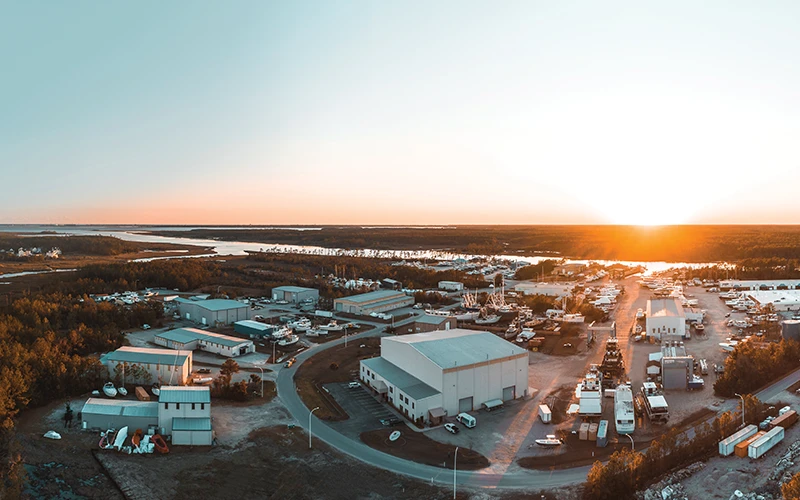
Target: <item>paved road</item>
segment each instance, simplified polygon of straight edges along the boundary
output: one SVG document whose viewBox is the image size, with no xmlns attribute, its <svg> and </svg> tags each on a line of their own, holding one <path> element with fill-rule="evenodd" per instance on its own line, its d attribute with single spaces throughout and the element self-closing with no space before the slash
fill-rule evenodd
<svg viewBox="0 0 800 500">
<path fill-rule="evenodd" d="M 452 473 L 441 468 L 419 464 L 377 451 L 360 442 L 347 437 L 330 427 L 322 420 L 312 417 L 312 431 L 315 439 L 319 439 L 342 452 L 377 467 L 397 473 L 428 481 L 433 480 L 442 484 L 452 484 Z M 465 471 L 456 473 L 458 485 L 474 487 L 527 488 L 548 488 L 584 482 L 591 467 L 585 466 L 566 470 L 549 471 L 524 470 L 500 475 L 478 471 L 474 472 Z M 282 401 L 292 415 L 307 432 L 309 422 L 309 411 L 299 397 L 295 388 L 293 377 L 297 369 L 306 359 L 322 350 L 343 345 L 345 339 L 338 339 L 305 352 L 297 356 L 297 362 L 291 369 L 281 368 L 277 378 L 277 389 Z M 363 337 L 377 336 L 384 325 L 352 336 L 347 342 Z"/>
<path fill-rule="evenodd" d="M 341 434 L 316 417 L 312 417 L 311 423 L 314 438 L 321 440 L 336 449 L 368 464 L 400 474 L 426 481 L 434 481 L 443 485 L 452 484 L 452 473 L 440 468 L 420 464 L 385 454 Z M 461 471 L 457 472 L 457 481 L 460 486 L 517 489 L 538 488 L 545 489 L 585 482 L 590 466 L 551 471 L 522 470 L 501 474 L 477 471 L 473 472 Z M 302 428 L 308 431 L 309 419 L 309 411 L 299 397 L 294 384 L 293 377 L 298 367 L 307 359 L 319 351 L 343 345 L 343 338 L 319 346 L 304 352 L 297 357 L 297 362 L 291 369 L 281 368 L 277 378 L 277 391 L 286 408 L 299 423 Z M 757 397 L 765 402 L 777 396 L 793 384 L 800 380 L 800 370 L 797 370 L 757 393 Z M 365 321 L 360 322 L 376 327 L 358 334 L 350 336 L 348 343 L 363 337 L 377 336 L 385 326 Z M 720 410 L 735 409 L 738 400 L 728 400 Z M 693 428 L 685 431 L 690 438 L 693 434 Z"/>
</svg>

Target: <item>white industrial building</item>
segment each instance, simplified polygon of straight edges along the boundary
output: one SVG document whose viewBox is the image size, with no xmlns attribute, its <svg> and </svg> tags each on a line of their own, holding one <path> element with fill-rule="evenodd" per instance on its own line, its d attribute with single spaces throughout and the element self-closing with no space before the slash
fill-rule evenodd
<svg viewBox="0 0 800 500">
<path fill-rule="evenodd" d="M 281 286 L 272 289 L 272 300 L 275 301 L 285 300 L 292 304 L 297 304 L 302 302 L 315 303 L 319 301 L 319 290 L 312 288 L 293 286 Z"/>
<path fill-rule="evenodd" d="M 378 393 L 412 421 L 437 423 L 446 415 L 454 416 L 461 412 L 467 412 L 485 407 L 495 407 L 506 401 L 524 397 L 528 394 L 528 352 L 491 333 L 459 329 L 381 338 L 381 356 L 361 361 L 360 379 Z"/>
<path fill-rule="evenodd" d="M 253 341 L 241 338 L 208 332 L 193 328 L 180 328 L 154 335 L 154 343 L 172 349 L 193 351 L 198 349 L 204 352 L 214 353 L 227 357 L 235 357 L 256 351 Z"/>
<path fill-rule="evenodd" d="M 755 290 L 800 290 L 800 280 L 794 279 L 780 279 L 776 280 L 720 280 L 719 287 L 722 290 L 732 290 L 736 291 Z"/>
<path fill-rule="evenodd" d="M 124 369 L 125 380 L 129 383 L 147 384 L 156 382 L 162 384 L 186 384 L 192 371 L 192 351 L 123 346 L 116 350 L 102 356 L 100 360 L 107 368 L 110 375 L 114 379 L 119 366 L 120 375 Z"/>
<path fill-rule="evenodd" d="M 118 429 L 127 426 L 131 435 L 135 429 L 141 429 L 146 432 L 151 429 L 156 433 L 171 437 L 171 445 L 212 445 L 213 439 L 210 411 L 210 391 L 208 387 L 182 386 L 162 386 L 158 402 L 89 398 L 81 411 L 82 429 Z"/>
<path fill-rule="evenodd" d="M 658 299 L 648 299 L 646 309 L 646 335 L 659 341 L 679 341 L 684 339 L 686 331 L 686 319 L 684 311 L 680 301 L 676 298 L 662 298 Z"/>
<path fill-rule="evenodd" d="M 776 312 L 796 311 L 800 311 L 800 290 L 771 290 L 769 291 L 755 291 L 747 292 L 747 296 L 756 303 L 757 307 L 764 307 L 771 304 Z"/>
<path fill-rule="evenodd" d="M 370 292 L 341 298 L 334 300 L 334 311 L 341 312 L 364 315 L 372 313 L 380 313 L 393 310 L 404 307 L 410 306 L 414 304 L 414 298 L 398 291 L 390 290 L 379 290 Z"/>
<path fill-rule="evenodd" d="M 177 303 L 179 315 L 183 318 L 194 322 L 200 324 L 213 326 L 219 324 L 232 324 L 237 321 L 250 319 L 250 305 L 233 300 L 223 299 L 193 300 L 182 298 L 178 298 L 174 301 Z"/>
<path fill-rule="evenodd" d="M 570 296 L 574 287 L 574 283 L 551 283 L 529 282 L 515 284 L 514 290 L 525 295 L 542 295 L 554 297 L 561 297 Z"/>
<path fill-rule="evenodd" d="M 210 408 L 210 391 L 208 387 L 190 386 L 183 387 L 171 386 L 162 388 L 159 396 L 158 411 L 159 426 L 166 432 L 171 431 L 171 443 L 177 445 L 211 445 L 213 440 L 213 432 L 211 427 Z"/>
<path fill-rule="evenodd" d="M 460 291 L 465 289 L 463 282 L 450 281 L 438 281 L 438 287 L 440 290 L 453 291 Z"/>
<path fill-rule="evenodd" d="M 661 352 L 661 375 L 663 388 L 667 390 L 674 389 L 686 389 L 694 369 L 694 360 L 692 356 L 687 355 L 685 347 L 682 342 L 667 342 L 662 345 Z"/>
</svg>

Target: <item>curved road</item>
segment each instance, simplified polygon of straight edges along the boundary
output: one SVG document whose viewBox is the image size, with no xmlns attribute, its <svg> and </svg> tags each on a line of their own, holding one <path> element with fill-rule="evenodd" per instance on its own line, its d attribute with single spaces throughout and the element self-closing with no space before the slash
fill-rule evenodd
<svg viewBox="0 0 800 500">
<path fill-rule="evenodd" d="M 380 452 L 358 441 L 348 438 L 326 424 L 327 423 L 312 416 L 312 429 L 314 438 L 319 439 L 336 449 L 366 463 L 389 471 L 427 481 L 434 480 L 444 485 L 452 483 L 452 472 L 446 469 L 420 464 Z M 459 486 L 497 488 L 548 488 L 584 482 L 591 466 L 552 471 L 524 470 L 502 474 L 478 471 L 457 471 L 457 482 Z M 323 350 L 344 344 L 344 339 L 338 339 L 308 350 L 297 356 L 297 361 L 292 368 L 283 368 L 279 370 L 277 381 L 278 394 L 286 407 L 302 428 L 308 431 L 309 411 L 296 392 L 293 377 L 297 369 L 306 359 Z M 382 326 L 349 337 L 348 344 L 359 338 L 378 335 Z M 360 323 L 373 324 L 362 321 Z"/>
<path fill-rule="evenodd" d="M 416 478 L 425 481 L 434 481 L 444 485 L 452 484 L 452 474 L 446 469 L 420 464 L 380 452 L 358 441 L 348 438 L 326 424 L 327 423 L 312 416 L 313 436 L 336 449 L 368 464 L 396 473 Z M 469 487 L 518 489 L 529 488 L 545 489 L 584 482 L 591 466 L 583 466 L 574 468 L 549 471 L 531 470 L 523 469 L 503 474 L 479 471 L 457 471 L 457 485 Z M 296 392 L 293 377 L 297 369 L 304 361 L 318 352 L 344 344 L 343 338 L 310 349 L 297 356 L 297 361 L 292 368 L 283 368 L 279 370 L 276 383 L 278 394 L 286 407 L 302 428 L 308 432 L 309 411 Z M 800 380 L 800 370 L 797 370 L 758 392 L 756 396 L 766 402 Z M 376 327 L 358 334 L 349 336 L 348 343 L 363 337 L 377 336 L 384 325 L 361 321 Z M 739 400 L 732 400 L 719 409 L 735 409 Z M 691 438 L 693 427 L 685 431 Z"/>
</svg>

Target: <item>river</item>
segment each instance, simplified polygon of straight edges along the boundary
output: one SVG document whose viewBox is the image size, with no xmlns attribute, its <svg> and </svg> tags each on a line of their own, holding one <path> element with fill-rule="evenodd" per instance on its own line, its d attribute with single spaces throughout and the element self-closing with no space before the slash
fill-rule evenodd
<svg viewBox="0 0 800 500">
<path fill-rule="evenodd" d="M 40 233 L 44 231 L 58 235 L 102 235 L 116 237 L 124 241 L 189 245 L 212 249 L 209 253 L 198 255 L 182 255 L 137 259 L 136 262 L 181 258 L 245 255 L 250 252 L 292 253 L 314 255 L 329 255 L 412 260 L 420 260 L 433 259 L 444 260 L 481 258 L 488 259 L 487 255 L 476 255 L 434 250 L 392 250 L 362 249 L 354 250 L 302 245 L 271 244 L 237 241 L 227 241 L 182 237 L 169 237 L 147 234 L 146 231 L 169 230 L 189 231 L 201 226 L 179 226 L 175 227 L 153 226 L 79 226 L 33 225 L 28 226 L 0 225 L 0 232 L 33 233 Z M 569 263 L 585 263 L 594 262 L 604 265 L 611 265 L 617 263 L 633 267 L 642 266 L 646 275 L 674 268 L 690 268 L 721 264 L 722 263 L 691 263 L 647 262 L 565 259 Z M 547 259 L 560 258 L 556 255 L 500 255 L 495 257 L 514 262 L 526 262 L 534 264 Z M 301 231 L 320 230 L 314 227 L 282 227 L 279 229 L 288 229 Z M 272 226 L 245 226 L 240 229 L 270 229 Z M 237 229 L 230 227 L 221 229 Z"/>
</svg>

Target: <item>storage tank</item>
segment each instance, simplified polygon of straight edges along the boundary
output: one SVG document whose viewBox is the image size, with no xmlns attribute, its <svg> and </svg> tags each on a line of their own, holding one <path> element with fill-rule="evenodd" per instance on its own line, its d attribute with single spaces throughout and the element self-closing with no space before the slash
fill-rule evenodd
<svg viewBox="0 0 800 500">
<path fill-rule="evenodd" d="M 735 445 L 735 454 L 737 457 L 746 458 L 748 457 L 748 451 L 749 445 L 766 434 L 766 431 L 759 431 L 759 432 L 747 439 Z"/>
<path fill-rule="evenodd" d="M 588 440 L 589 428 L 589 424 L 587 423 L 582 423 L 579 428 L 579 440 L 583 440 L 584 441 Z"/>
<path fill-rule="evenodd" d="M 608 424 L 608 420 L 600 420 L 597 431 L 597 447 L 606 447 L 607 445 Z"/>
<path fill-rule="evenodd" d="M 782 326 L 782 335 L 783 339 L 787 340 L 791 340 L 800 341 L 800 320 L 790 320 L 792 319 L 783 321 Z"/>
<path fill-rule="evenodd" d="M 590 441 L 596 441 L 597 437 L 598 428 L 598 424 L 596 423 L 591 423 L 589 427 L 589 433 L 588 437 Z"/>
<path fill-rule="evenodd" d="M 728 456 L 735 452 L 735 445 L 743 441 L 757 433 L 758 429 L 756 426 L 751 424 L 730 436 L 719 442 L 719 454 L 723 456 Z"/>
</svg>

